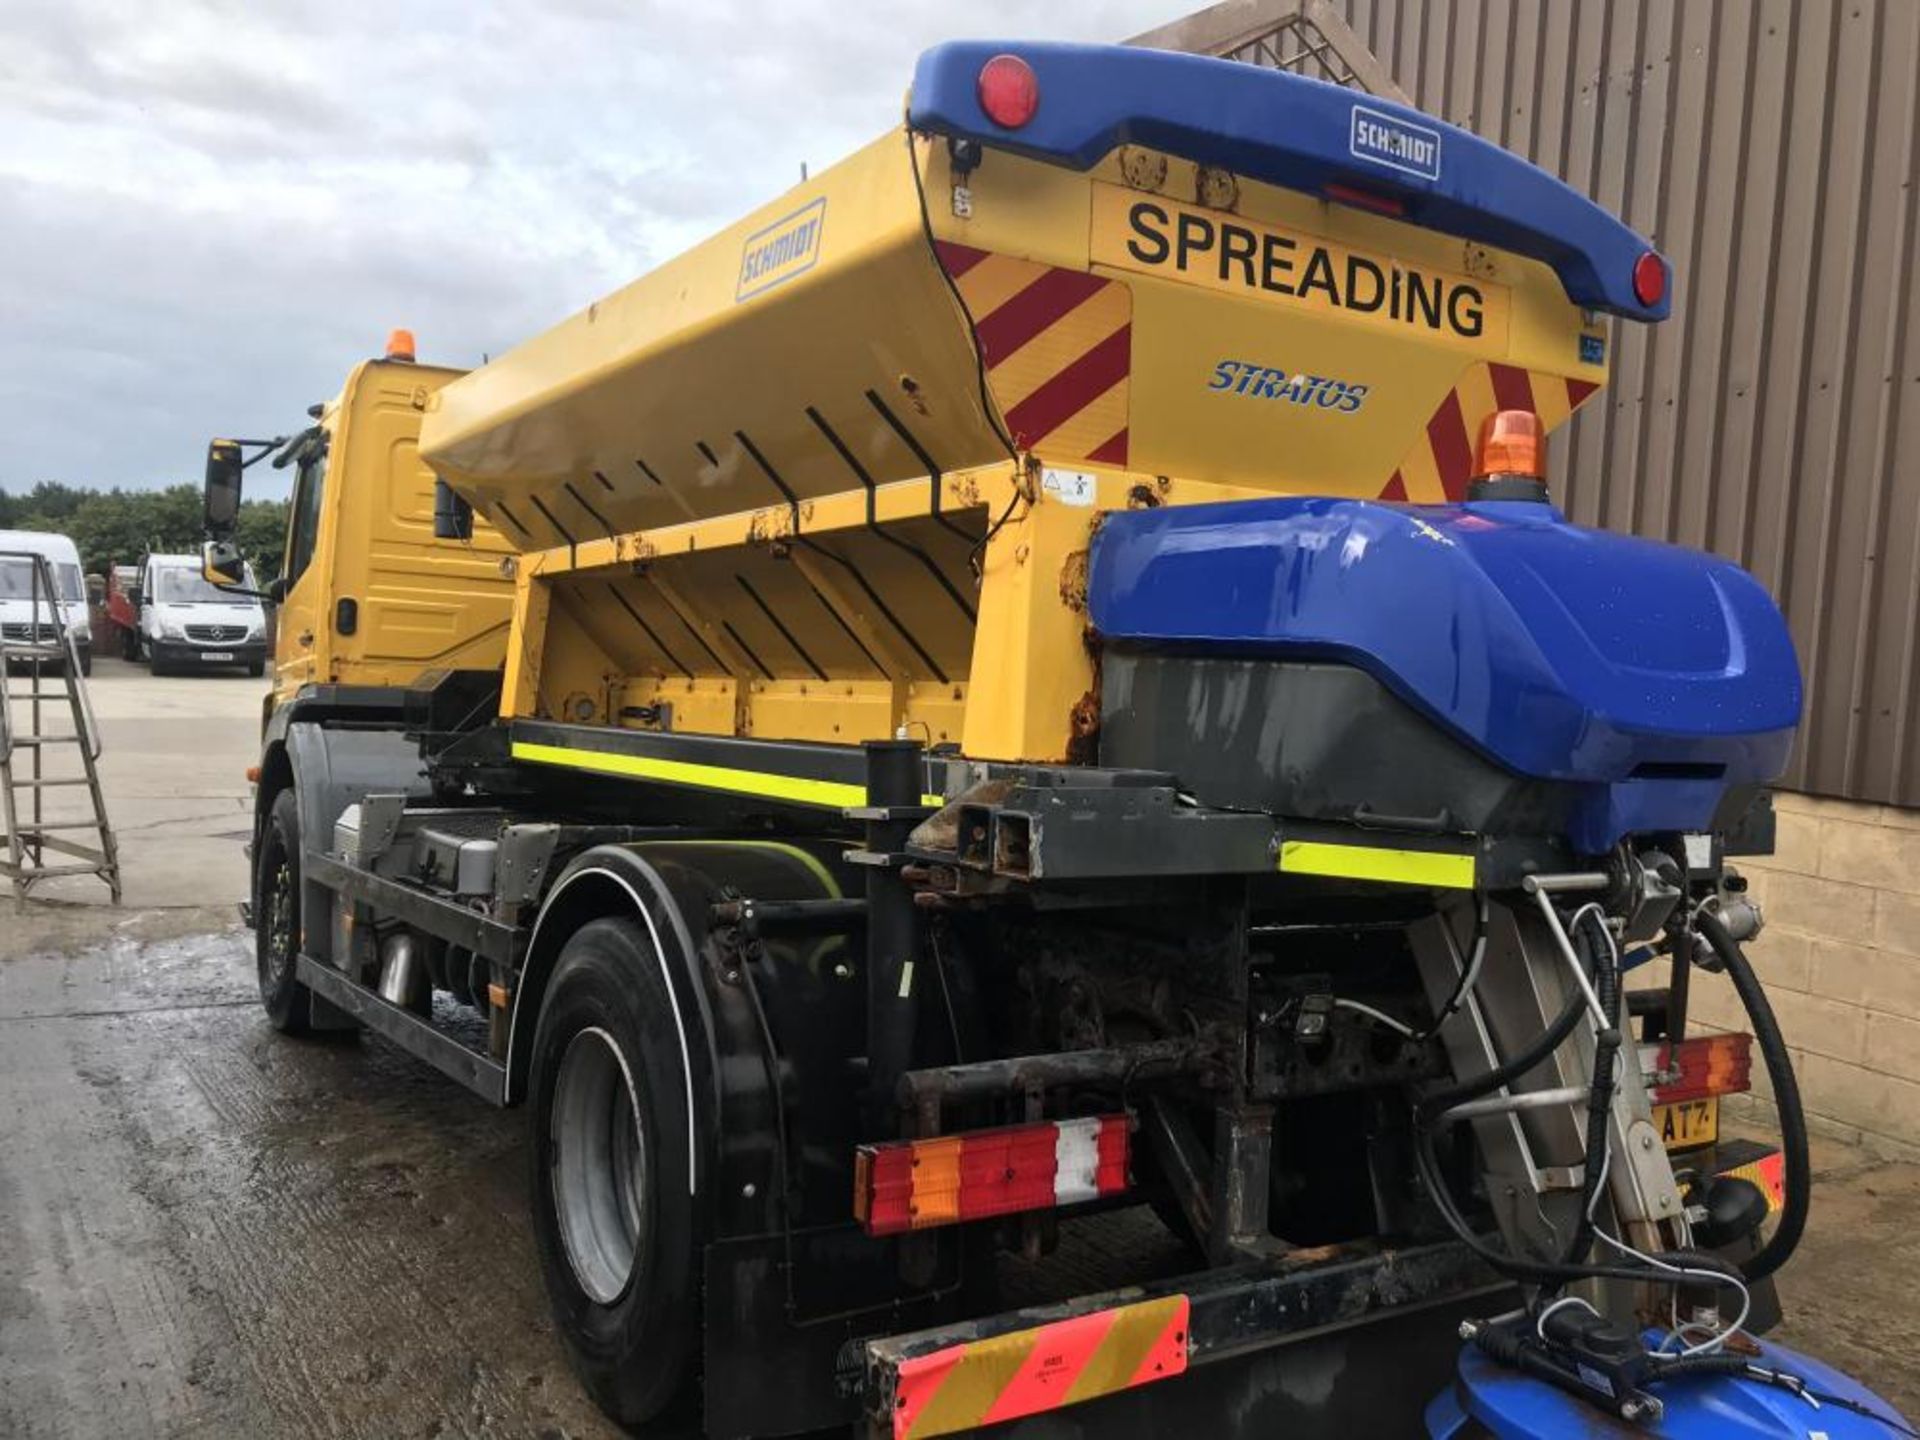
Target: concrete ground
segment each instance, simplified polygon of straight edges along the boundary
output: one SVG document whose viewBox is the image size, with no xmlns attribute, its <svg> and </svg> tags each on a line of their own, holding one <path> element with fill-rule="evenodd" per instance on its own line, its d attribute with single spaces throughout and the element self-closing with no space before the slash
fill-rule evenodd
<svg viewBox="0 0 1920 1440">
<path fill-rule="evenodd" d="M 232 902 L 245 891 L 246 767 L 253 760 L 261 682 L 214 676 L 161 680 L 101 659 L 91 689 L 107 747 L 102 767 L 125 861 L 126 905 L 112 910 L 94 880 L 63 881 L 21 917 L 0 894 L 0 1436 L 610 1436 L 572 1378 L 549 1323 L 527 1226 L 522 1117 L 493 1111 L 389 1045 L 367 1038 L 295 1043 L 272 1034 L 257 1011 L 250 935 L 235 926 Z M 1782 1286 L 1789 1319 L 1779 1336 L 1861 1377 L 1910 1414 L 1920 1414 L 1920 1262 L 1909 1228 L 1920 1213 L 1920 1165 L 1822 1143 L 1812 1231 Z"/>
</svg>

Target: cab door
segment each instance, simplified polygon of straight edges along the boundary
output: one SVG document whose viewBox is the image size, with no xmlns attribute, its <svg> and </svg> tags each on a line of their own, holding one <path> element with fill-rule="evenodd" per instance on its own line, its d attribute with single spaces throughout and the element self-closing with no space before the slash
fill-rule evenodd
<svg viewBox="0 0 1920 1440">
<path fill-rule="evenodd" d="M 324 622 L 330 598 L 327 592 L 328 567 L 322 544 L 327 502 L 328 444 L 324 430 L 299 464 L 293 490 L 278 609 L 275 651 L 275 691 L 286 695 L 311 681 L 326 679 L 327 628 Z"/>
</svg>

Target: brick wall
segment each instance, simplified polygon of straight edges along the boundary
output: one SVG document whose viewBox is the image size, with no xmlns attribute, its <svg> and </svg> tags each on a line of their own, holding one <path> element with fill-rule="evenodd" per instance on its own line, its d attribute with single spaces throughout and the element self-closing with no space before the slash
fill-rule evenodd
<svg viewBox="0 0 1920 1440">
<path fill-rule="evenodd" d="M 1811 1125 L 1841 1138 L 1902 1150 L 1920 1146 L 1920 811 L 1781 793 L 1775 798 L 1779 821 L 1777 854 L 1738 860 L 1766 917 L 1766 929 L 1747 951 L 1768 993 L 1791 1052 Z M 1726 978 L 1695 970 L 1690 1011 L 1696 1028 L 1749 1028 Z M 1755 1090 L 1768 1090 L 1755 1052 Z"/>
</svg>

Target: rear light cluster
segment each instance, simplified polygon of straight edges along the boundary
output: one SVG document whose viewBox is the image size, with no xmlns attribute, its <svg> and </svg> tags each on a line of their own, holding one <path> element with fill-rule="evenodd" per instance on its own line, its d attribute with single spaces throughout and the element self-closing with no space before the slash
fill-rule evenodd
<svg viewBox="0 0 1920 1440">
<path fill-rule="evenodd" d="M 1696 1036 L 1676 1044 L 1661 1045 L 1656 1066 L 1658 1073 L 1676 1075 L 1670 1083 L 1656 1087 L 1651 1097 L 1655 1103 L 1671 1104 L 1750 1090 L 1752 1036 L 1743 1032 Z"/>
<path fill-rule="evenodd" d="M 1055 1207 L 1125 1192 L 1129 1183 L 1130 1121 L 1126 1114 L 1002 1127 L 937 1138 L 860 1146 L 855 1155 L 854 1215 L 870 1235 L 883 1235 Z"/>
</svg>

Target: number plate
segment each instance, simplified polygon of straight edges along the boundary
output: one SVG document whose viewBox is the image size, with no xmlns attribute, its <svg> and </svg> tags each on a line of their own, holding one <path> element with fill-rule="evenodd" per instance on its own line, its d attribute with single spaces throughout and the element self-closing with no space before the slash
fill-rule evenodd
<svg viewBox="0 0 1920 1440">
<path fill-rule="evenodd" d="M 212 662 L 231 662 L 235 658 L 233 652 L 210 651 L 200 652 L 200 657 L 203 661 Z"/>
<path fill-rule="evenodd" d="M 1714 1142 L 1718 1135 L 1718 1097 L 1653 1106 L 1652 1121 L 1668 1149 L 1687 1148 Z"/>
</svg>

